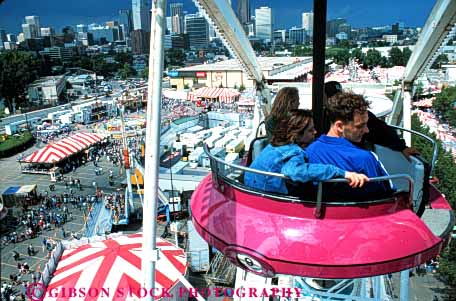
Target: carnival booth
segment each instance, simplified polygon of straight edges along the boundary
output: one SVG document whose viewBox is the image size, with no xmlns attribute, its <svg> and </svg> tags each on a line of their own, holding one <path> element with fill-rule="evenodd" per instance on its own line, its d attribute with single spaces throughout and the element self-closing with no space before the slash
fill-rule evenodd
<svg viewBox="0 0 456 301">
<path fill-rule="evenodd" d="M 64 293 L 71 289 L 76 289 L 77 292 L 92 289 L 90 300 L 140 300 L 145 292 L 142 288 L 141 256 L 145 256 L 142 250 L 143 237 L 142 233 L 126 235 L 116 233 L 105 237 L 82 238 L 78 240 L 66 241 L 54 251 L 38 285 L 46 288 L 46 295 L 35 296 L 46 300 L 79 300 L 78 297 L 69 298 L 59 294 Z M 187 291 L 190 286 L 184 276 L 187 270 L 187 259 L 184 251 L 171 243 L 157 237 L 157 247 L 159 251 L 159 258 L 156 263 L 155 286 L 157 292 L 166 291 L 174 297 L 162 298 L 158 292 L 154 299 L 171 300 L 184 300 L 183 292 Z M 44 292 L 37 290 L 38 294 Z"/>
<path fill-rule="evenodd" d="M 218 101 L 221 103 L 232 103 L 236 101 L 241 94 L 236 90 L 228 88 L 216 88 L 204 87 L 192 92 L 188 92 L 188 100 L 195 101 L 198 99 L 202 99 L 208 101 L 215 102 L 213 101 Z"/>
<path fill-rule="evenodd" d="M 33 201 L 36 200 L 37 194 L 37 184 L 33 185 L 11 186 L 4 190 L 1 196 L 4 207 L 20 207 L 24 205 L 33 205 Z"/>
<path fill-rule="evenodd" d="M 80 132 L 54 143 L 49 144 L 33 153 L 18 160 L 21 165 L 21 169 L 22 173 L 47 174 L 56 173 L 56 167 L 63 167 L 67 161 L 73 158 L 77 161 L 80 159 L 77 155 L 90 148 L 100 143 L 104 140 L 104 136 L 97 134 Z"/>
</svg>

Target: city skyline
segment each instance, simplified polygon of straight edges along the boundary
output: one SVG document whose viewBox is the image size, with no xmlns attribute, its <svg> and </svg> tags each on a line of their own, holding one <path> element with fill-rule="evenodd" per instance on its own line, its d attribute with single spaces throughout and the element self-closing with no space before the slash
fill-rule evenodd
<svg viewBox="0 0 456 301">
<path fill-rule="evenodd" d="M 53 27 L 59 33 L 64 26 L 75 26 L 79 24 L 101 23 L 118 19 L 120 9 L 126 9 L 131 8 L 131 0 L 126 0 L 117 2 L 99 1 L 95 2 L 83 0 L 63 6 L 55 0 L 44 0 L 39 2 L 28 0 L 6 1 L 0 4 L 0 27 L 11 33 L 17 34 L 21 32 L 21 26 L 25 16 L 36 15 L 40 17 L 41 27 Z M 344 18 L 355 27 L 390 25 L 401 20 L 407 26 L 419 27 L 423 26 L 435 1 L 421 1 L 417 3 L 410 0 L 398 2 L 390 0 L 373 3 L 365 3 L 360 0 L 345 1 L 341 4 L 334 0 L 328 0 L 328 20 L 338 17 Z M 287 7 L 280 6 L 281 1 L 273 0 L 256 0 L 250 2 L 250 12 L 261 6 L 268 6 L 272 8 L 274 19 L 274 29 L 288 28 L 301 25 L 301 13 L 312 10 L 312 1 L 305 2 L 296 0 L 287 2 Z M 169 14 L 169 3 L 183 3 L 185 12 L 192 13 L 197 12 L 191 0 L 174 1 L 168 1 L 167 10 Z M 409 11 L 413 4 L 413 13 L 401 14 L 401 11 Z M 231 1 L 235 12 L 237 7 L 237 1 Z"/>
</svg>

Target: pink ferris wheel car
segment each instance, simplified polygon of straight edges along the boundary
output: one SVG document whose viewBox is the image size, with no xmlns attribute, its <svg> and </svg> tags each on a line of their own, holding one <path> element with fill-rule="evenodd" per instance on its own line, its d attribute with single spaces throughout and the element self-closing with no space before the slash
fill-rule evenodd
<svg viewBox="0 0 456 301">
<path fill-rule="evenodd" d="M 211 161 L 212 173 L 203 180 L 194 192 L 191 202 L 192 220 L 197 231 L 208 243 L 216 248 L 239 267 L 262 276 L 272 277 L 277 274 L 285 274 L 317 278 L 358 278 L 385 274 L 404 270 L 418 265 L 438 255 L 448 242 L 454 222 L 452 210 L 444 196 L 433 186 L 429 184 L 419 160 L 415 158 L 410 162 L 389 149 L 378 149 L 377 153 L 392 176 L 370 180 L 392 180 L 400 191 L 385 199 L 368 199 L 356 202 L 348 200 L 333 202 L 326 201 L 320 186 L 317 200 L 309 200 L 251 189 L 242 183 L 243 173 L 247 171 L 284 178 L 284 175 L 258 171 L 244 166 L 228 163 L 212 155 L 206 145 L 205 150 Z M 258 140 L 251 144 L 256 148 Z M 435 145 L 434 156 L 438 152 Z M 433 157 L 431 167 L 436 161 Z"/>
</svg>

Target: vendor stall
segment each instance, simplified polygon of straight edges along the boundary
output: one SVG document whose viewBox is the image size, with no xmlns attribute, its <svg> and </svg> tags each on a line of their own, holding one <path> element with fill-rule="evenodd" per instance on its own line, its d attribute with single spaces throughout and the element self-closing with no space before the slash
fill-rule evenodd
<svg viewBox="0 0 456 301">
<path fill-rule="evenodd" d="M 81 132 L 63 139 L 55 143 L 50 144 L 31 154 L 18 160 L 21 165 L 21 169 L 22 173 L 47 174 L 51 174 L 51 171 L 61 162 L 88 149 L 92 146 L 103 141 L 105 137 L 103 135 L 92 133 L 85 133 Z M 26 166 L 22 166 L 25 162 Z"/>
<path fill-rule="evenodd" d="M 19 207 L 25 205 L 33 205 L 34 201 L 36 201 L 37 193 L 37 186 L 35 183 L 34 185 L 12 186 L 8 187 L 1 195 L 3 205 L 7 207 Z"/>
</svg>

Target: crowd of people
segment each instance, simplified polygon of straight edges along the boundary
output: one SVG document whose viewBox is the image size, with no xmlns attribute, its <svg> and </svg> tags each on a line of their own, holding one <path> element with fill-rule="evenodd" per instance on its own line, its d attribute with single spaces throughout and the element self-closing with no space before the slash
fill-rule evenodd
<svg viewBox="0 0 456 301">
<path fill-rule="evenodd" d="M 118 192 L 113 193 L 115 194 L 109 194 L 104 196 L 104 202 L 105 208 L 110 210 L 111 212 L 111 216 L 114 223 L 114 224 L 118 224 L 120 220 L 124 219 L 126 218 L 125 205 L 125 199 L 124 195 Z"/>
<path fill-rule="evenodd" d="M 39 141 L 40 141 L 45 144 L 68 137 L 71 133 L 73 129 L 70 125 L 66 125 L 64 126 L 56 127 L 54 126 L 51 130 L 51 127 L 46 127 L 40 126 L 42 127 L 33 133 L 34 137 Z"/>
<path fill-rule="evenodd" d="M 72 211 L 70 211 L 70 206 L 74 209 L 87 210 L 88 198 L 87 196 L 79 196 L 71 195 L 67 193 L 55 194 L 51 196 L 46 191 L 46 195 L 40 194 L 38 197 L 38 205 L 32 208 L 26 206 L 22 208 L 22 212 L 16 217 L 17 221 L 17 226 L 23 226 L 16 229 L 22 229 L 21 231 L 17 230 L 6 234 L 2 237 L 2 245 L 15 244 L 26 240 L 35 238 L 37 234 L 58 229 L 63 229 L 64 224 L 73 219 Z"/>
</svg>

